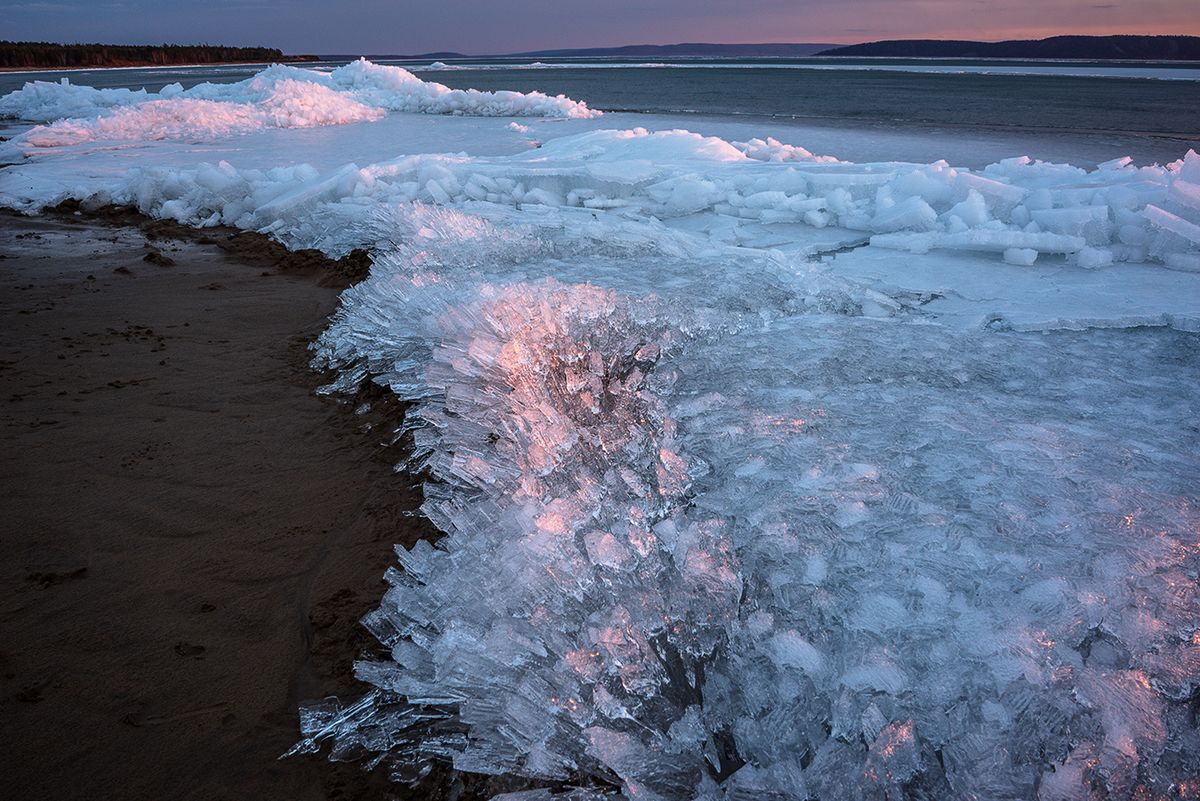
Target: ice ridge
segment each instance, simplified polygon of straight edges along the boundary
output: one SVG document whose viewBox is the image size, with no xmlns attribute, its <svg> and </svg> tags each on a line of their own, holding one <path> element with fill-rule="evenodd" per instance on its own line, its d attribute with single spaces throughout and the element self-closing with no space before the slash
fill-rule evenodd
<svg viewBox="0 0 1200 801">
<path fill-rule="evenodd" d="M 683 223 L 713 241 L 752 240 L 755 231 L 767 240 L 804 239 L 803 232 L 830 229 L 866 234 L 872 247 L 921 255 L 931 252 L 979 253 L 1020 267 L 1057 257 L 1085 269 L 1147 263 L 1200 272 L 1200 155 L 1193 153 L 1173 165 L 1136 167 L 1124 158 L 1091 170 L 1018 158 L 1002 161 L 975 172 L 941 163 L 843 163 L 773 140 L 727 141 L 684 131 L 594 130 L 553 139 L 539 148 L 512 156 L 412 155 L 363 166 L 352 164 L 323 173 L 303 164 L 266 170 L 237 168 L 226 162 L 189 168 L 133 168 L 117 183 L 64 185 L 42 190 L 36 182 L 0 188 L 5 205 L 32 210 L 69 198 L 134 205 L 146 213 L 200 225 L 223 224 L 274 231 L 295 230 L 297 238 L 312 238 L 312 221 L 336 218 L 343 224 L 364 218 L 374 207 L 415 202 L 446 205 L 487 204 L 526 214 L 530 209 L 581 209 Z M 295 111 L 289 101 L 231 112 L 222 123 L 235 127 L 266 115 L 287 121 Z M 79 133 L 75 121 L 64 121 L 25 135 L 69 140 Z M 89 131 L 120 123 L 120 111 L 84 123 Z M 344 98 L 329 91 L 328 115 L 342 114 Z M 135 108 L 157 113 L 156 101 Z M 272 85 L 280 88 L 299 85 L 290 79 Z M 207 117 L 185 126 L 211 124 Z M 327 246 L 359 246 L 348 241 Z"/>
<path fill-rule="evenodd" d="M 203 83 L 188 89 L 173 83 L 156 93 L 123 89 L 103 89 L 71 84 L 67 78 L 58 83 L 34 81 L 0 99 L 0 117 L 48 122 L 18 137 L 22 143 L 41 149 L 98 140 L 216 139 L 269 127 L 311 127 L 377 120 L 387 112 L 483 116 L 530 116 L 587 119 L 600 113 L 564 96 L 553 97 L 537 92 L 459 90 L 422 80 L 401 67 L 375 64 L 363 58 L 327 73 L 276 64 L 248 79 L 232 84 Z"/>
</svg>

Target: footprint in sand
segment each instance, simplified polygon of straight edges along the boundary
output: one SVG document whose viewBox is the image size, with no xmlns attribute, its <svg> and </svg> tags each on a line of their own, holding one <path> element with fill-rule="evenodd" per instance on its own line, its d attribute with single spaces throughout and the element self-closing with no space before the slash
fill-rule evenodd
<svg viewBox="0 0 1200 801">
<path fill-rule="evenodd" d="M 21 690 L 14 694 L 14 698 L 18 701 L 24 703 L 38 703 L 45 699 L 44 691 L 48 688 L 61 686 L 61 684 L 49 678 L 33 682 L 24 686 Z"/>
<path fill-rule="evenodd" d="M 203 659 L 206 651 L 205 646 L 190 644 L 182 641 L 175 644 L 174 651 L 178 656 L 196 659 Z"/>
<path fill-rule="evenodd" d="M 34 572 L 26 575 L 26 581 L 37 585 L 39 589 L 44 589 L 70 581 L 84 578 L 88 572 L 86 566 L 74 569 L 58 572 Z"/>
</svg>

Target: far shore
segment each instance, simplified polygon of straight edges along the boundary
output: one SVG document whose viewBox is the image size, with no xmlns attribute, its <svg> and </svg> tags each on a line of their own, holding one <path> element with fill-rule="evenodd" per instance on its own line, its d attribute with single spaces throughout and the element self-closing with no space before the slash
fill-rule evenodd
<svg viewBox="0 0 1200 801">
<path fill-rule="evenodd" d="M 275 62 L 261 61 L 225 61 L 198 63 L 165 64 L 149 62 L 133 62 L 96 66 L 92 65 L 41 67 L 0 67 L 0 73 L 36 73 L 147 69 L 184 69 L 226 66 L 245 66 L 268 65 L 272 63 L 292 64 L 311 63 L 322 60 L 318 57 L 298 56 L 284 58 Z"/>
</svg>

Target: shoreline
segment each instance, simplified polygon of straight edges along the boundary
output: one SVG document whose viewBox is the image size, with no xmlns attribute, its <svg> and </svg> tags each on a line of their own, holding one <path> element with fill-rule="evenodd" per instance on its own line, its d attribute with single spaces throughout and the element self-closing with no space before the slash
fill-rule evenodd
<svg viewBox="0 0 1200 801">
<path fill-rule="evenodd" d="M 148 62 L 144 63 L 106 66 L 59 66 L 42 68 L 18 67 L 0 67 L 0 73 L 9 74 L 32 74 L 89 71 L 108 71 L 162 69 L 196 69 L 226 66 L 269 66 L 274 63 L 285 64 L 303 64 L 320 62 L 319 58 L 308 59 L 300 58 L 298 59 L 283 59 L 277 62 L 255 61 L 225 61 L 204 63 L 160 64 Z"/>
<path fill-rule="evenodd" d="M 0 614 L 7 636 L 0 657 L 0 704 L 12 742 L 0 761 L 19 797 L 81 799 L 110 795 L 127 799 L 309 799 L 421 797 L 354 763 L 331 763 L 323 755 L 278 759 L 298 738 L 298 703 L 364 691 L 350 676 L 351 662 L 375 644 L 357 620 L 378 603 L 395 541 L 408 544 L 434 533 L 419 515 L 420 485 L 392 471 L 399 451 L 380 445 L 402 411 L 380 395 L 335 401 L 313 394 L 323 377 L 309 368 L 307 344 L 322 330 L 343 289 L 366 269 L 364 253 L 335 264 L 313 252 L 290 253 L 260 235 L 190 229 L 114 209 L 81 217 L 67 209 L 35 216 L 4 213 L 0 227 L 0 296 L 7 328 L 0 350 L 4 449 L 0 478 L 9 509 Z"/>
</svg>

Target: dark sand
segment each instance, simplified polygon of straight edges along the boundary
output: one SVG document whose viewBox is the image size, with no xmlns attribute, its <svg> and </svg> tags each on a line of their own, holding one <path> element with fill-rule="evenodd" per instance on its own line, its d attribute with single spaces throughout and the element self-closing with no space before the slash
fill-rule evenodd
<svg viewBox="0 0 1200 801">
<path fill-rule="evenodd" d="M 312 258 L 279 263 L 279 253 L 246 238 L 161 239 L 179 232 L 162 225 L 1 216 L 0 222 L 0 492 L 3 499 L 0 574 L 0 774 L 7 799 L 160 800 L 387 798 L 405 793 L 351 765 L 334 765 L 316 756 L 276 760 L 297 738 L 297 704 L 303 700 L 359 691 L 349 674 L 350 661 L 372 642 L 356 621 L 379 601 L 392 544 L 422 534 L 405 512 L 419 504 L 419 490 L 390 470 L 396 455 L 381 447 L 389 417 L 375 408 L 367 415 L 313 394 L 322 377 L 306 369 L 307 347 L 336 305 L 338 289 Z"/>
</svg>

